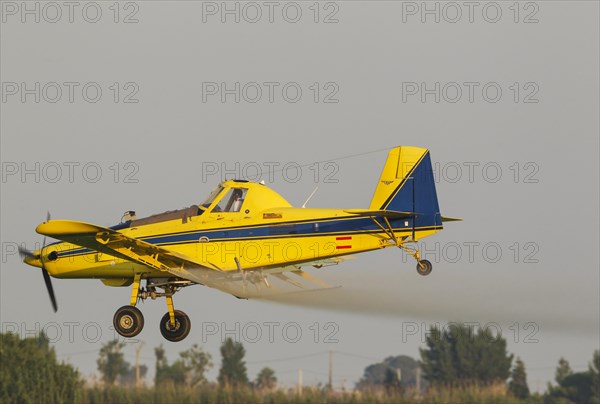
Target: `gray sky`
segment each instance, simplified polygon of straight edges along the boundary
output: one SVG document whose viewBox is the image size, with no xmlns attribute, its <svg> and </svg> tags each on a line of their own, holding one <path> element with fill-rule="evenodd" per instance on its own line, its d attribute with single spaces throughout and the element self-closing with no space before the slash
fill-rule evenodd
<svg viewBox="0 0 600 404">
<path fill-rule="evenodd" d="M 525 360 L 531 388 L 545 388 L 561 355 L 582 371 L 599 345 L 599 124 L 598 2 L 566 2 L 476 3 L 471 10 L 460 3 L 426 3 L 440 15 L 424 13 L 421 2 L 375 1 L 274 3 L 226 3 L 240 14 L 225 14 L 220 2 L 129 2 L 114 10 L 113 2 L 79 3 L 71 9 L 27 1 L 32 14 L 25 13 L 21 2 L 2 1 L 1 48 L 1 155 L 2 159 L 0 309 L 3 330 L 34 330 L 37 324 L 56 337 L 57 354 L 78 366 L 86 376 L 96 371 L 96 350 L 114 335 L 110 327 L 115 309 L 128 303 L 130 289 L 105 287 L 98 280 L 53 280 L 60 312 L 52 314 L 40 272 L 21 263 L 13 252 L 15 244 L 42 242 L 34 230 L 50 210 L 53 218 L 80 220 L 108 226 L 117 223 L 125 209 L 144 215 L 199 203 L 228 171 L 252 176 L 257 167 L 281 169 L 262 179 L 298 207 L 318 184 L 320 188 L 308 206 L 367 208 L 388 149 L 401 144 L 431 148 L 442 214 L 465 218 L 423 242 L 435 269 L 426 279 L 416 274 L 414 262 L 398 250 L 367 253 L 336 267 L 312 272 L 343 288 L 283 302 L 241 301 L 220 292 L 197 286 L 176 294 L 175 305 L 191 315 L 192 333 L 182 344 L 166 343 L 159 334 L 158 321 L 167 309 L 162 299 L 141 305 L 145 317 L 143 362 L 154 369 L 153 347 L 164 342 L 171 359 L 197 341 L 213 354 L 217 374 L 221 339 L 229 332 L 245 341 L 251 378 L 264 366 L 274 367 L 281 382 L 292 385 L 301 366 L 307 383 L 327 382 L 327 350 L 335 350 L 334 383 L 349 386 L 359 379 L 365 366 L 393 354 L 417 356 L 426 324 L 464 321 L 501 328 L 511 351 Z M 134 361 L 134 346 L 126 347 L 127 360 Z"/>
</svg>

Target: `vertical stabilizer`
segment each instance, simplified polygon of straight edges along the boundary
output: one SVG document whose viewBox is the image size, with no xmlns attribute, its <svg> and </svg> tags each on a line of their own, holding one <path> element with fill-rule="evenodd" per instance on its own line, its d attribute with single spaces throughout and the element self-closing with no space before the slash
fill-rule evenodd
<svg viewBox="0 0 600 404">
<path fill-rule="evenodd" d="M 373 210 L 389 210 L 416 213 L 414 227 L 431 226 L 441 226 L 442 222 L 437 197 L 429 149 L 409 146 L 399 146 L 390 151 L 369 208 Z"/>
</svg>

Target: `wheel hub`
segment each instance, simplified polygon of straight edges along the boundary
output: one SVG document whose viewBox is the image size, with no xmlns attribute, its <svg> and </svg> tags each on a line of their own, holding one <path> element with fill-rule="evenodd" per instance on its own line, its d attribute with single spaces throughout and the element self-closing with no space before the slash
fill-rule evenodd
<svg viewBox="0 0 600 404">
<path fill-rule="evenodd" d="M 133 325 L 134 321 L 132 317 L 129 315 L 124 315 L 120 318 L 119 322 L 120 326 L 125 329 L 130 329 Z"/>
<path fill-rule="evenodd" d="M 166 325 L 165 327 L 168 331 L 173 332 L 177 331 L 180 327 L 180 324 L 178 320 L 176 318 L 175 322 L 175 326 L 173 328 L 170 320 L 167 320 Z"/>
</svg>

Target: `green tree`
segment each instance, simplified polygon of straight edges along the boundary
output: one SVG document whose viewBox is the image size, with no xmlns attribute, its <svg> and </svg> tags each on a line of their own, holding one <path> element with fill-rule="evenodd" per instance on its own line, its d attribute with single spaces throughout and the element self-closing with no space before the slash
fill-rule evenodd
<svg viewBox="0 0 600 404">
<path fill-rule="evenodd" d="M 192 387 L 207 382 L 205 374 L 212 366 L 211 355 L 203 350 L 195 343 L 191 348 L 180 353 L 180 358 L 176 360 L 173 364 L 169 364 L 163 346 L 155 348 L 156 361 L 155 384 L 157 386 L 163 383 L 171 383 L 177 385 L 186 385 Z"/>
<path fill-rule="evenodd" d="M 416 370 L 419 365 L 413 358 L 403 355 L 386 357 L 382 362 L 370 365 L 365 368 L 363 376 L 357 384 L 356 387 L 361 390 L 367 390 L 386 385 L 386 378 L 397 379 L 397 371 L 399 368 L 401 377 L 400 384 L 401 388 L 413 387 L 416 383 Z M 388 371 L 392 371 L 392 376 L 387 375 Z"/>
<path fill-rule="evenodd" d="M 442 330 L 437 327 L 433 328 L 426 339 L 426 348 L 420 349 L 422 367 L 425 378 L 432 384 L 457 384 L 462 385 L 475 382 L 485 384 L 504 381 L 509 377 L 513 356 L 508 354 L 506 350 L 506 340 L 499 336 L 494 336 L 489 328 L 483 329 L 477 332 L 472 328 L 464 324 L 454 323 Z"/>
<path fill-rule="evenodd" d="M 573 373 L 571 369 L 568 361 L 561 357 L 558 364 L 557 368 L 555 372 L 555 381 L 560 385 L 564 380 L 567 377 Z"/>
<path fill-rule="evenodd" d="M 180 359 L 183 365 L 185 372 L 186 383 L 191 387 L 208 382 L 204 374 L 213 366 L 212 362 L 212 358 L 210 354 L 206 352 L 195 343 L 191 348 L 186 351 L 180 353 Z"/>
<path fill-rule="evenodd" d="M 593 355 L 593 358 L 588 370 L 591 376 L 592 382 L 592 393 L 596 403 L 600 403 L 600 350 L 596 350 Z"/>
<path fill-rule="evenodd" d="M 185 369 L 181 361 L 177 362 L 172 365 L 169 365 L 165 350 L 161 344 L 159 347 L 155 348 L 156 363 L 155 372 L 155 385 L 158 386 L 165 383 L 171 383 L 177 385 L 183 385 L 186 380 Z"/>
<path fill-rule="evenodd" d="M 595 351 L 590 366 L 587 371 L 581 372 L 573 372 L 568 363 L 564 358 L 560 359 L 555 373 L 558 386 L 548 385 L 547 391 L 544 397 L 545 402 L 553 403 L 558 402 L 593 403 L 600 403 L 600 398 L 597 385 L 600 381 L 598 378 L 598 368 L 600 361 L 598 351 Z"/>
<path fill-rule="evenodd" d="M 395 371 L 390 368 L 387 368 L 385 374 L 385 378 L 383 384 L 387 392 L 391 394 L 398 394 L 401 390 L 401 372 L 398 368 Z"/>
<path fill-rule="evenodd" d="M 77 400 L 77 396 L 83 384 L 78 372 L 72 365 L 60 362 L 56 359 L 56 354 L 47 337 L 41 332 L 38 337 L 21 339 L 13 333 L 1 333 L 0 338 L 0 403 L 32 403 L 55 402 L 73 402 Z"/>
<path fill-rule="evenodd" d="M 136 369 L 134 365 L 128 366 L 124 374 L 119 377 L 120 384 L 128 386 L 135 386 L 136 382 Z M 140 367 L 140 379 L 142 380 L 147 376 L 148 367 L 142 364 Z"/>
<path fill-rule="evenodd" d="M 246 367 L 244 360 L 245 350 L 242 343 L 233 341 L 231 338 L 227 338 L 221 346 L 220 350 L 222 358 L 221 366 L 218 377 L 219 384 L 223 386 L 237 386 L 247 384 L 248 382 Z"/>
<path fill-rule="evenodd" d="M 571 374 L 564 379 L 560 387 L 567 394 L 563 395 L 568 398 L 570 401 L 578 403 L 589 403 L 593 402 L 593 382 L 592 375 L 588 371 L 584 372 L 578 372 Z"/>
<path fill-rule="evenodd" d="M 275 388 L 277 383 L 277 379 L 273 370 L 268 367 L 264 367 L 259 373 L 256 378 L 255 384 L 257 388 L 267 390 L 271 390 Z"/>
<path fill-rule="evenodd" d="M 511 379 L 509 383 L 509 391 L 516 397 L 522 399 L 528 398 L 530 393 L 529 388 L 527 383 L 527 379 L 525 367 L 524 363 L 521 359 L 517 357 L 514 368 L 511 373 Z"/>
<path fill-rule="evenodd" d="M 156 358 L 155 363 L 155 378 L 154 382 L 155 386 L 159 386 L 164 380 L 164 370 L 167 365 L 168 367 L 168 362 L 164 348 L 163 348 L 162 344 L 154 349 Z"/>
<path fill-rule="evenodd" d="M 102 345 L 97 362 L 98 369 L 105 384 L 109 385 L 113 385 L 118 378 L 126 375 L 129 365 L 125 360 L 122 350 L 125 345 L 123 342 L 119 342 L 116 338 Z"/>
</svg>

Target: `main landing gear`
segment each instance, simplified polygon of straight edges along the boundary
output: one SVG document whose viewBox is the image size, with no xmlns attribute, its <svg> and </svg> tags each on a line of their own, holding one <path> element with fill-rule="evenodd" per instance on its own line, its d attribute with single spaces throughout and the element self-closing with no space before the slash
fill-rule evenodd
<svg viewBox="0 0 600 404">
<path fill-rule="evenodd" d="M 127 305 L 129 306 L 123 306 L 116 311 L 113 320 L 113 324 L 116 331 L 121 335 L 128 338 L 134 337 L 142 331 L 144 324 L 144 318 L 140 310 L 133 306 Z"/>
<path fill-rule="evenodd" d="M 129 338 L 134 337 L 140 333 L 144 326 L 144 318 L 140 310 L 135 307 L 138 300 L 144 300 L 149 297 L 153 299 L 164 296 L 167 302 L 168 311 L 162 318 L 160 322 L 160 331 L 164 338 L 172 342 L 177 342 L 186 338 L 191 329 L 191 322 L 188 316 L 182 311 L 174 309 L 172 296 L 182 287 L 192 285 L 192 282 L 186 281 L 175 281 L 167 280 L 160 282 L 150 279 L 146 280 L 146 288 L 140 288 L 141 274 L 136 274 L 133 281 L 130 305 L 124 306 L 118 309 L 115 314 L 113 320 L 113 324 L 115 329 L 121 336 Z M 155 288 L 161 288 L 165 292 L 157 292 Z"/>
</svg>

